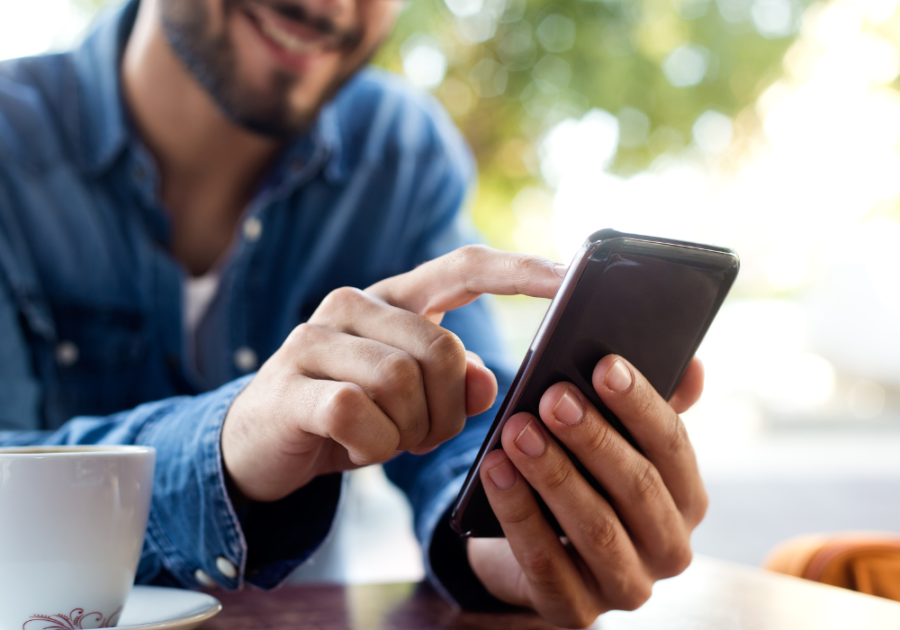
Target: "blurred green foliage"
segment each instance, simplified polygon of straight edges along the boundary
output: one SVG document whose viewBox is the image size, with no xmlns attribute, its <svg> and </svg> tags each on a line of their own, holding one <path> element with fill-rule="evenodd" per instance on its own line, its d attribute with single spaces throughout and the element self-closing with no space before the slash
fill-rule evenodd
<svg viewBox="0 0 900 630">
<path fill-rule="evenodd" d="M 540 183 L 536 148 L 542 135 L 559 121 L 599 107 L 619 117 L 620 143 L 612 168 L 621 175 L 640 172 L 662 154 L 678 152 L 691 141 L 691 128 L 701 114 L 711 109 L 733 117 L 753 103 L 762 90 L 781 74 L 781 59 L 797 33 L 804 6 L 793 0 L 413 0 L 406 5 L 393 34 L 375 62 L 402 73 L 404 57 L 420 41 L 440 49 L 447 61 L 445 78 L 433 90 L 463 130 L 478 160 L 481 180 L 473 218 L 495 246 L 515 249 L 510 236 L 517 222 L 509 203 L 522 188 Z M 743 127 L 754 124 L 752 112 L 745 112 Z"/>
<path fill-rule="evenodd" d="M 624 175 L 641 172 L 663 154 L 676 154 L 690 143 L 692 127 L 699 116 L 710 109 L 734 118 L 743 111 L 735 128 L 736 144 L 757 124 L 750 106 L 762 91 L 781 75 L 781 59 L 797 34 L 806 0 L 406 0 L 394 31 L 374 62 L 398 73 L 404 73 L 404 57 L 419 45 L 439 51 L 447 66 L 432 89 L 464 133 L 479 163 L 480 183 L 473 209 L 475 222 L 494 246 L 516 250 L 512 235 L 521 220 L 510 203 L 523 188 L 541 185 L 538 151 L 540 137 L 566 117 L 578 117 L 596 107 L 618 116 L 620 132 L 619 148 L 611 168 Z M 77 6 L 92 13 L 111 0 L 71 0 Z M 403 0 L 356 0 L 389 2 Z"/>
<path fill-rule="evenodd" d="M 78 9 L 91 13 L 95 13 L 105 6 L 112 4 L 113 0 L 70 0 L 70 3 Z"/>
</svg>

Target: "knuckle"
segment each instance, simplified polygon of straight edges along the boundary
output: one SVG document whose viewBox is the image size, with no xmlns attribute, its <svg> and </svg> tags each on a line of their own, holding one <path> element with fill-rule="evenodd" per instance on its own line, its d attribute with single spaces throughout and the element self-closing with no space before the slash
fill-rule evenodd
<svg viewBox="0 0 900 630">
<path fill-rule="evenodd" d="M 330 292 L 323 301 L 321 307 L 327 311 L 344 312 L 351 308 L 365 298 L 362 291 L 353 287 L 340 287 Z"/>
<path fill-rule="evenodd" d="M 288 346 L 295 350 L 302 350 L 314 344 L 318 331 L 314 325 L 308 323 L 304 323 L 295 327 L 290 333 L 286 342 Z"/>
<path fill-rule="evenodd" d="M 485 255 L 489 248 L 480 244 L 468 244 L 459 248 L 453 252 L 456 257 L 456 261 L 462 263 L 470 263 L 475 260 L 477 260 Z"/>
<path fill-rule="evenodd" d="M 532 257 L 524 254 L 512 255 L 506 259 L 509 270 L 517 277 L 529 275 L 528 274 L 531 268 Z"/>
<path fill-rule="evenodd" d="M 537 505 L 532 502 L 523 502 L 517 501 L 499 508 L 494 508 L 497 512 L 498 519 L 502 522 L 509 525 L 517 525 L 523 523 L 536 516 L 539 512 Z"/>
<path fill-rule="evenodd" d="M 655 467 L 648 460 L 643 460 L 638 466 L 639 469 L 633 478 L 635 479 L 633 490 L 635 499 L 641 504 L 648 505 L 656 503 L 662 494 L 662 479 Z"/>
<path fill-rule="evenodd" d="M 623 591 L 615 607 L 622 610 L 631 611 L 636 610 L 648 601 L 652 593 L 652 586 L 649 580 L 644 579 L 642 580 L 636 580 L 629 584 Z"/>
<path fill-rule="evenodd" d="M 690 530 L 693 530 L 704 518 L 708 509 L 709 503 L 709 496 L 702 482 L 698 480 L 697 486 L 689 493 L 688 497 L 684 500 L 684 504 L 679 506 L 685 523 Z"/>
<path fill-rule="evenodd" d="M 581 524 L 582 536 L 595 552 L 605 556 L 611 556 L 615 554 L 615 549 L 619 541 L 619 537 L 614 519 L 609 514 L 599 513 L 594 518 L 584 519 Z"/>
<path fill-rule="evenodd" d="M 550 492 L 554 492 L 564 487 L 569 483 L 573 471 L 573 467 L 568 458 L 558 457 L 541 475 L 543 488 Z"/>
<path fill-rule="evenodd" d="M 672 423 L 673 425 L 668 441 L 668 452 L 674 454 L 684 452 L 689 446 L 689 438 L 684 424 L 678 415 L 673 413 L 674 418 Z"/>
<path fill-rule="evenodd" d="M 651 417 L 656 414 L 656 391 L 642 385 L 640 386 L 635 386 L 633 391 L 635 398 L 634 402 L 635 408 L 635 413 L 638 418 Z"/>
<path fill-rule="evenodd" d="M 524 552 L 520 562 L 522 569 L 528 576 L 534 587 L 542 592 L 566 597 L 566 590 L 562 583 L 559 562 L 552 552 L 541 547 Z"/>
<path fill-rule="evenodd" d="M 412 399 L 416 394 L 420 380 L 420 371 L 419 366 L 415 359 L 406 352 L 399 351 L 390 353 L 381 359 L 377 365 L 376 372 L 379 388 L 385 392 L 399 397 L 403 400 Z"/>
<path fill-rule="evenodd" d="M 437 369 L 445 376 L 449 378 L 458 378 L 465 375 L 467 359 L 465 348 L 462 342 L 454 333 L 442 329 L 431 343 L 428 349 L 428 355 Z"/>
<path fill-rule="evenodd" d="M 362 387 L 353 383 L 340 383 L 330 396 L 326 405 L 323 420 L 325 435 L 345 445 L 345 447 L 363 458 L 367 464 L 380 463 L 386 461 L 392 457 L 399 442 L 399 432 L 390 433 L 379 427 L 374 434 L 368 431 L 360 433 L 359 429 L 362 423 L 372 423 L 371 408 L 374 403 Z M 368 438 L 362 437 L 368 434 Z"/>
<path fill-rule="evenodd" d="M 698 490 L 695 500 L 696 505 L 693 508 L 693 519 L 691 524 L 694 526 L 698 525 L 704 518 L 707 512 L 709 505 L 709 497 L 705 488 L 701 484 Z"/>
<path fill-rule="evenodd" d="M 600 419 L 600 421 L 593 423 L 596 429 L 590 436 L 586 445 L 588 452 L 593 454 L 600 455 L 611 450 L 613 443 L 616 438 L 613 427 L 604 419 Z"/>
<path fill-rule="evenodd" d="M 365 407 L 369 400 L 368 396 L 361 386 L 351 383 L 343 383 L 332 393 L 327 406 L 327 417 L 329 424 L 329 433 L 340 434 L 349 423 L 363 415 Z"/>
<path fill-rule="evenodd" d="M 662 579 L 677 576 L 684 572 L 691 564 L 693 555 L 689 544 L 683 541 L 672 547 L 664 561 L 660 567 L 660 576 Z"/>
</svg>

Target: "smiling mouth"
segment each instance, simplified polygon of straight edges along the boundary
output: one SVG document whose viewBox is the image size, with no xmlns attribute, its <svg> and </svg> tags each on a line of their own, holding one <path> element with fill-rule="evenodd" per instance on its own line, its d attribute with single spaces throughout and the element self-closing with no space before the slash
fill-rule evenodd
<svg viewBox="0 0 900 630">
<path fill-rule="evenodd" d="M 310 24 L 308 19 L 300 20 L 295 17 L 300 10 L 291 10 L 292 16 L 285 15 L 286 11 L 281 11 L 259 3 L 251 3 L 244 11 L 245 15 L 252 21 L 263 35 L 273 43 L 290 54 L 300 56 L 308 56 L 332 50 L 340 45 L 332 35 L 324 32 L 322 28 Z"/>
</svg>

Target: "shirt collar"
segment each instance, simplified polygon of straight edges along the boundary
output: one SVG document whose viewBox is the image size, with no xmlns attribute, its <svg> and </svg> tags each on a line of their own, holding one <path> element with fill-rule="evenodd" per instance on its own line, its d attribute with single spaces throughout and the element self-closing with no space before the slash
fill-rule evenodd
<svg viewBox="0 0 900 630">
<path fill-rule="evenodd" d="M 122 53 L 135 21 L 140 0 L 130 0 L 123 5 L 103 15 L 88 37 L 72 54 L 75 71 L 79 106 L 67 110 L 67 115 L 75 118 L 71 128 L 77 129 L 75 141 L 76 156 L 83 171 L 97 175 L 109 168 L 132 139 L 133 130 L 127 116 L 121 90 L 120 73 Z M 309 163 L 309 157 L 315 155 L 319 158 L 315 160 L 329 181 L 340 182 L 346 174 L 342 159 L 342 136 L 339 116 L 333 101 L 323 107 L 310 131 L 298 137 L 286 150 L 285 156 Z"/>
<path fill-rule="evenodd" d="M 77 107 L 67 110 L 78 119 L 73 121 L 72 128 L 77 129 L 75 147 L 76 155 L 82 169 L 92 174 L 97 174 L 109 167 L 126 144 L 129 134 L 120 87 L 120 73 L 121 55 L 137 14 L 138 2 L 133 0 L 124 5 L 104 14 L 88 37 L 72 54 L 77 86 Z"/>
</svg>

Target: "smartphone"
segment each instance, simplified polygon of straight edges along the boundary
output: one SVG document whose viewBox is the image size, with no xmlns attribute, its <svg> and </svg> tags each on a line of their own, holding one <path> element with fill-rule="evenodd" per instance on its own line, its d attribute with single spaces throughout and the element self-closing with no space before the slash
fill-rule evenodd
<svg viewBox="0 0 900 630">
<path fill-rule="evenodd" d="M 480 468 L 486 454 L 500 446 L 501 431 L 508 418 L 524 410 L 539 417 L 539 400 L 551 385 L 563 381 L 575 384 L 603 415 L 636 449 L 637 445 L 617 418 L 605 406 L 590 384 L 596 364 L 607 354 L 619 354 L 633 364 L 666 401 L 671 397 L 740 270 L 738 256 L 729 249 L 693 243 L 603 230 L 592 234 L 577 253 L 532 342 L 451 511 L 451 525 L 458 534 L 471 537 L 504 537 L 481 484 Z M 605 497 L 604 490 L 569 451 L 565 449 L 582 475 Z M 563 534 L 549 509 L 541 502 L 542 510 L 558 533 Z"/>
</svg>

